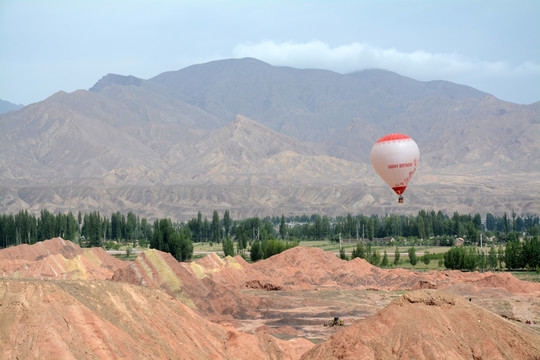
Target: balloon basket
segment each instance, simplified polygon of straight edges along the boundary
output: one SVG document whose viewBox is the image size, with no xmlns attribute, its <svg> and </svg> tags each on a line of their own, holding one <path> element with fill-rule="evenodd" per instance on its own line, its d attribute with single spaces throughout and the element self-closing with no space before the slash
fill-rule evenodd
<svg viewBox="0 0 540 360">
<path fill-rule="evenodd" d="M 402 196 L 399 196 L 398 203 L 404 203 L 404 200 Z"/>
</svg>

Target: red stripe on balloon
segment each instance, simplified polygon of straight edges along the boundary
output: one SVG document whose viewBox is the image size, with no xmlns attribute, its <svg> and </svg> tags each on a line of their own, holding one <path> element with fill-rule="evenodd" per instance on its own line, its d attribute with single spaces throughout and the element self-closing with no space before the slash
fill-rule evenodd
<svg viewBox="0 0 540 360">
<path fill-rule="evenodd" d="M 397 140 L 410 139 L 410 137 L 406 135 L 402 134 L 392 133 L 393 134 L 389 134 L 379 139 L 376 143 L 380 143 L 381 142 Z"/>
<path fill-rule="evenodd" d="M 399 186 L 397 187 L 393 187 L 392 189 L 399 195 L 403 194 L 406 188 L 406 186 Z"/>
</svg>

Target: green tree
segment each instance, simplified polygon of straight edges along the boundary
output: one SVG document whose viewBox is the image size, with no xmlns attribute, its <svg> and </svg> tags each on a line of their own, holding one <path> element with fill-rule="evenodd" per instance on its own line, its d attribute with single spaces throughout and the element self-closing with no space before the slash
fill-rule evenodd
<svg viewBox="0 0 540 360">
<path fill-rule="evenodd" d="M 497 258 L 499 266 L 499 270 L 502 270 L 502 262 L 505 261 L 505 252 L 502 246 L 503 245 L 499 245 L 499 246 L 497 250 Z"/>
<path fill-rule="evenodd" d="M 396 246 L 395 250 L 394 261 L 394 265 L 398 265 L 398 264 L 400 260 L 400 252 L 398 247 Z"/>
<path fill-rule="evenodd" d="M 372 259 L 373 251 L 372 252 L 372 247 L 370 242 L 368 242 L 366 247 L 365 258 L 367 261 L 371 263 Z"/>
<path fill-rule="evenodd" d="M 418 260 L 417 256 L 416 255 L 416 251 L 414 247 L 412 247 L 408 249 L 409 261 L 410 262 L 412 266 L 415 266 L 417 264 Z"/>
<path fill-rule="evenodd" d="M 228 237 L 229 235 L 231 224 L 231 222 L 229 210 L 226 210 L 224 214 L 223 222 L 224 224 L 225 237 Z"/>
<path fill-rule="evenodd" d="M 429 265 L 431 260 L 430 252 L 426 250 L 424 253 L 423 258 L 422 256 L 422 261 L 423 261 L 425 265 Z"/>
<path fill-rule="evenodd" d="M 85 235 L 89 247 L 102 247 L 101 232 L 101 217 L 98 211 L 94 211 L 89 214 L 84 216 L 83 232 Z"/>
<path fill-rule="evenodd" d="M 191 231 L 187 228 L 182 227 L 177 230 L 174 228 L 170 219 L 162 219 L 154 221 L 154 230 L 150 244 L 150 247 L 161 251 L 168 252 L 179 261 L 185 261 L 191 259 L 193 252 L 193 245 L 191 237 Z"/>
<path fill-rule="evenodd" d="M 136 229 L 137 225 L 137 220 L 136 216 L 133 212 L 129 211 L 127 217 L 127 219 L 125 229 L 125 237 L 127 242 L 133 242 Z"/>
<path fill-rule="evenodd" d="M 146 218 L 142 218 L 141 223 L 141 239 L 139 239 L 139 245 L 146 248 L 148 245 L 149 241 L 151 237 L 152 229 Z"/>
<path fill-rule="evenodd" d="M 192 234 L 188 226 L 181 228 L 179 234 L 179 241 L 177 253 L 178 257 L 176 258 L 180 261 L 186 261 L 192 258 L 193 254 L 193 249 Z"/>
<path fill-rule="evenodd" d="M 388 257 L 386 250 L 384 250 L 384 254 L 381 262 L 381 266 L 383 267 L 387 267 L 389 262 Z"/>
<path fill-rule="evenodd" d="M 517 269 L 522 267 L 520 261 L 522 248 L 521 243 L 517 240 L 513 240 L 508 242 L 506 246 L 505 259 L 505 264 L 508 269 Z"/>
<path fill-rule="evenodd" d="M 329 237 L 331 234 L 331 225 L 330 220 L 326 215 L 322 217 L 322 236 L 325 237 Z"/>
<path fill-rule="evenodd" d="M 479 249 L 477 249 L 477 254 L 478 266 L 481 270 L 483 272 L 485 268 L 486 270 L 487 264 L 487 259 L 485 254 L 483 250 Z"/>
<path fill-rule="evenodd" d="M 67 216 L 67 226 L 66 235 L 65 233 L 66 238 L 72 241 L 76 241 L 78 237 L 79 233 L 79 227 L 77 222 L 72 212 L 70 211 Z"/>
<path fill-rule="evenodd" d="M 256 240 L 251 246 L 250 255 L 252 262 L 254 262 L 258 261 L 263 258 L 263 256 L 260 241 Z"/>
<path fill-rule="evenodd" d="M 480 241 L 479 240 L 479 233 L 474 224 L 472 221 L 470 221 L 466 223 L 467 238 L 470 244 Z"/>
<path fill-rule="evenodd" d="M 232 239 L 231 239 L 228 237 L 226 237 L 223 241 L 222 245 L 223 247 L 223 251 L 225 256 L 234 256 L 234 245 Z"/>
<path fill-rule="evenodd" d="M 352 252 L 352 259 L 357 258 L 357 257 L 360 258 L 365 259 L 366 257 L 366 251 L 363 242 L 360 241 L 356 243 L 356 247 Z"/>
<path fill-rule="evenodd" d="M 496 230 L 496 220 L 494 216 L 490 213 L 487 213 L 486 216 L 486 228 L 488 231 L 492 231 Z"/>
<path fill-rule="evenodd" d="M 347 256 L 343 247 L 342 249 L 341 247 L 340 252 L 340 259 L 344 260 L 348 260 Z"/>
<path fill-rule="evenodd" d="M 478 264 L 478 259 L 477 255 L 476 250 L 474 247 L 470 247 L 468 248 L 467 248 L 463 263 L 463 269 L 470 270 L 468 271 L 473 271 L 477 268 Z"/>
<path fill-rule="evenodd" d="M 497 265 L 497 252 L 494 245 L 491 245 L 490 248 L 488 255 L 488 265 L 490 269 L 496 269 Z"/>
<path fill-rule="evenodd" d="M 462 269 L 463 267 L 464 255 L 465 257 L 464 248 L 462 247 L 452 247 L 451 249 L 444 254 L 444 265 L 446 268 L 455 270 L 458 269 Z"/>
<path fill-rule="evenodd" d="M 525 239 L 522 246 L 522 259 L 521 263 L 522 267 L 527 267 L 534 269 L 538 266 L 540 266 L 540 240 L 538 236 L 532 236 Z"/>
<path fill-rule="evenodd" d="M 285 217 L 282 213 L 280 224 L 279 232 L 282 239 L 285 239 L 287 232 L 287 228 L 285 218 Z"/>
<path fill-rule="evenodd" d="M 379 250 L 375 249 L 374 249 L 370 258 L 370 263 L 375 266 L 379 266 L 381 261 L 381 256 Z"/>
<path fill-rule="evenodd" d="M 221 239 L 221 226 L 219 216 L 217 210 L 214 210 L 213 214 L 213 218 L 211 228 L 211 241 L 214 242 L 220 243 Z"/>
<path fill-rule="evenodd" d="M 41 210 L 40 216 L 37 227 L 38 229 L 38 240 L 41 241 L 50 239 L 55 237 L 56 231 L 56 217 L 51 213 L 47 210 Z M 19 240 L 20 238 L 20 230 L 19 232 Z M 98 233 L 99 235 L 99 230 Z"/>
<path fill-rule="evenodd" d="M 248 235 L 242 225 L 240 225 L 236 227 L 236 234 L 237 240 L 240 244 L 241 242 L 241 249 L 246 249 L 247 247 L 248 239 Z"/>
</svg>

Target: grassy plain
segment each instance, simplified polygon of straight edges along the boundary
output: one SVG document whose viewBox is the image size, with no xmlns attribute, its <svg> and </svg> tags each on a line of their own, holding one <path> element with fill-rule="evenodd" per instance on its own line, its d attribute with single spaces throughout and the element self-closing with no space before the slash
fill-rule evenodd
<svg viewBox="0 0 540 360">
<path fill-rule="evenodd" d="M 385 250 L 387 253 L 389 264 L 388 268 L 397 267 L 417 270 L 421 271 L 438 270 L 445 270 L 444 266 L 439 266 L 437 259 L 431 260 L 428 265 L 422 262 L 420 258 L 427 250 L 431 254 L 436 254 L 443 253 L 449 250 L 449 247 L 415 246 L 416 254 L 419 257 L 418 262 L 414 267 L 409 263 L 408 250 L 411 246 L 397 246 L 400 253 L 400 260 L 398 264 L 394 265 L 395 246 L 373 246 L 371 250 L 378 250 L 382 259 Z M 221 244 L 215 244 L 207 243 L 194 243 L 194 252 L 193 259 L 198 259 L 203 257 L 210 253 L 216 253 L 220 256 L 223 256 L 223 249 Z M 301 241 L 299 246 L 320 248 L 326 251 L 334 252 L 338 257 L 339 253 L 339 243 L 326 240 L 318 240 L 314 241 Z M 353 249 L 356 247 L 356 243 L 343 243 L 342 246 L 349 259 L 352 254 Z"/>
<path fill-rule="evenodd" d="M 372 246 L 372 250 L 378 250 L 382 259 L 385 250 L 388 257 L 388 268 L 402 268 L 420 271 L 446 270 L 444 264 L 437 259 L 432 259 L 429 264 L 425 264 L 421 258 L 427 250 L 431 254 L 441 254 L 446 252 L 451 248 L 446 246 L 414 246 L 418 260 L 417 264 L 413 266 L 409 263 L 408 251 L 411 246 L 397 246 L 400 253 L 400 259 L 397 265 L 394 265 L 396 246 Z M 207 243 L 194 243 L 194 253 L 193 258 L 194 260 L 202 258 L 209 253 L 216 253 L 220 256 L 223 256 L 223 249 L 221 244 L 215 244 Z M 339 257 L 339 243 L 326 240 L 317 240 L 315 241 L 301 241 L 299 246 L 320 248 L 326 251 L 334 252 Z M 533 271 L 528 272 L 524 271 L 512 272 L 519 279 L 536 282 L 540 282 L 540 275 Z M 356 246 L 356 243 L 342 243 L 342 246 L 349 259 Z M 246 250 L 247 257 L 249 258 L 249 252 Z"/>
</svg>

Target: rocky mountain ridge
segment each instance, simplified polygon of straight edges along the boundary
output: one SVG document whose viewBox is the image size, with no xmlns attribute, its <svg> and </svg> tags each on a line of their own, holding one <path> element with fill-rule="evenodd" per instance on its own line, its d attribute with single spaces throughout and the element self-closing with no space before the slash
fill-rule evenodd
<svg viewBox="0 0 540 360">
<path fill-rule="evenodd" d="M 329 215 L 342 215 L 348 212 L 381 213 L 388 211 L 415 211 L 419 208 L 452 211 L 540 213 L 537 175 L 540 168 L 540 103 L 521 105 L 504 102 L 467 86 L 441 81 L 421 82 L 382 70 L 370 70 L 349 74 L 271 66 L 255 59 L 232 59 L 197 65 L 144 80 L 132 76 L 106 75 L 88 91 L 81 90 L 68 94 L 60 92 L 43 101 L 0 116 L 0 212 L 17 212 L 20 208 L 62 210 L 134 211 L 148 217 L 161 214 L 185 221 L 198 211 L 229 210 L 238 216 L 294 214 L 327 211 Z M 407 193 L 411 207 L 394 208 L 393 196 L 371 169 L 369 154 L 372 145 L 379 137 L 391 132 L 403 132 L 414 138 L 421 149 L 420 167 Z"/>
</svg>

